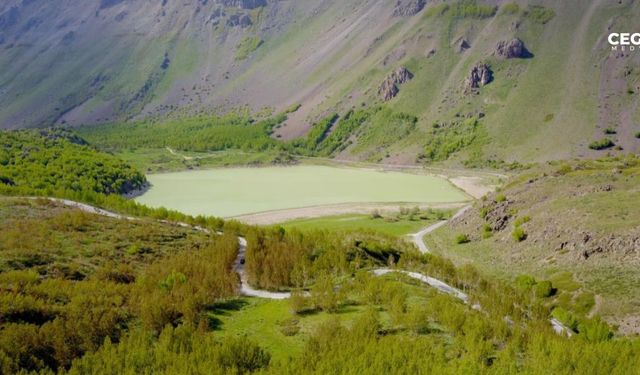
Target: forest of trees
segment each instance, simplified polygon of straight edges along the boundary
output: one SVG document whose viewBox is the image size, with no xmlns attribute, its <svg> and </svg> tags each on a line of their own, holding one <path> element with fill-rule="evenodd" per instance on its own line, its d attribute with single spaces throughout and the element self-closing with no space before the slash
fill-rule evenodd
<svg viewBox="0 0 640 375">
<path fill-rule="evenodd" d="M 102 194 L 123 194 L 142 187 L 147 183 L 144 175 L 113 156 L 96 151 L 80 138 L 62 130 L 33 130 L 29 131 L 0 132 L 0 191 L 7 191 L 11 189 L 18 191 L 39 190 L 46 194 L 50 194 L 54 191 L 88 192 Z"/>
<path fill-rule="evenodd" d="M 148 121 L 113 124 L 109 126 L 97 126 L 78 129 L 79 134 L 91 142 L 107 149 L 159 148 L 170 147 L 180 150 L 201 151 L 217 151 L 229 149 L 238 149 L 248 151 L 262 151 L 279 148 L 278 142 L 270 137 L 270 133 L 275 126 L 286 119 L 286 114 L 278 115 L 262 121 L 256 121 L 248 116 L 233 113 L 222 117 L 211 116 L 195 117 L 172 120 L 158 123 Z"/>
<path fill-rule="evenodd" d="M 243 374 L 247 373 L 300 374 L 352 373 L 527 374 L 634 374 L 640 367 L 640 340 L 612 335 L 612 328 L 598 318 L 572 314 L 569 305 L 559 309 L 556 299 L 528 282 L 511 284 L 488 278 L 471 266 L 456 267 L 444 257 L 420 253 L 403 240 L 375 233 L 287 231 L 279 227 L 258 228 L 207 217 L 192 217 L 162 209 L 150 209 L 126 200 L 118 194 L 131 181 L 144 182 L 139 173 L 113 156 L 96 151 L 69 133 L 27 131 L 2 134 L 2 195 L 52 195 L 84 201 L 139 217 L 132 221 L 107 218 L 64 207 L 46 199 L 0 198 L 0 373 L 147 374 Z M 300 335 L 301 354 L 275 361 L 270 351 L 245 335 L 227 336 L 215 317 L 216 305 L 238 301 L 239 279 L 233 268 L 238 252 L 237 235 L 244 235 L 248 242 L 245 265 L 250 284 L 259 288 L 292 291 L 288 311 L 295 318 L 327 316 L 311 330 L 301 332 L 294 324 L 282 334 Z M 369 271 L 383 266 L 433 275 L 469 294 L 469 305 L 400 274 L 376 277 Z M 553 315 L 577 332 L 571 339 L 555 333 L 548 322 Z M 209 233 L 171 224 L 176 220 L 206 227 Z M 68 183 L 82 180 L 76 187 Z M 256 315 L 255 325 L 263 319 Z"/>
<path fill-rule="evenodd" d="M 69 368 L 74 360 L 101 347 L 106 340 L 116 344 L 132 327 L 140 327 L 146 334 L 157 335 L 167 326 L 187 325 L 207 327 L 208 321 L 205 312 L 211 304 L 237 294 L 238 278 L 232 267 L 238 251 L 235 235 L 213 236 L 153 221 L 130 222 L 100 217 L 75 210 L 59 207 L 47 201 L 12 200 L 0 206 L 3 217 L 0 221 L 0 347 L 0 373 L 13 374 L 20 371 L 59 370 Z"/>
</svg>

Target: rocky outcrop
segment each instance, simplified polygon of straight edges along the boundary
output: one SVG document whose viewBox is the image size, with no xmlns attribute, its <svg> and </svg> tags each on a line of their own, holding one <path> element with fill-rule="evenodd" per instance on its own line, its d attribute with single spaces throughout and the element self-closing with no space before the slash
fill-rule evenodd
<svg viewBox="0 0 640 375">
<path fill-rule="evenodd" d="M 236 7 L 240 9 L 253 9 L 266 6 L 268 2 L 265 0 L 219 0 L 216 2 L 225 7 Z"/>
<path fill-rule="evenodd" d="M 240 26 L 244 28 L 244 27 L 248 27 L 252 25 L 253 23 L 250 16 L 246 14 L 234 14 L 229 17 L 226 22 L 227 26 L 231 27 Z"/>
<path fill-rule="evenodd" d="M 494 53 L 496 57 L 507 59 L 518 58 L 527 58 L 532 57 L 531 53 L 527 49 L 524 44 L 520 39 L 516 38 L 509 41 L 501 41 L 496 45 L 496 49 Z"/>
<path fill-rule="evenodd" d="M 556 250 L 561 252 L 566 251 L 570 252 L 583 259 L 588 259 L 593 256 L 605 253 L 613 253 L 620 256 L 640 253 L 640 234 L 636 233 L 632 233 L 625 235 L 618 235 L 610 234 L 602 235 L 586 232 L 579 233 L 572 235 L 570 239 L 565 240 L 559 243 Z"/>
<path fill-rule="evenodd" d="M 471 91 L 477 89 L 486 85 L 490 83 L 493 79 L 493 72 L 487 64 L 483 63 L 477 63 L 470 71 L 468 76 L 465 81 L 465 91 Z"/>
<path fill-rule="evenodd" d="M 426 4 L 426 0 L 397 0 L 393 13 L 393 16 L 400 17 L 407 17 L 412 16 L 420 12 L 424 8 Z"/>
<path fill-rule="evenodd" d="M 454 44 L 454 48 L 457 53 L 462 53 L 471 47 L 469 43 L 466 39 L 462 38 L 459 38 Z"/>
<path fill-rule="evenodd" d="M 394 71 L 383 81 L 378 90 L 378 94 L 379 94 L 383 101 L 388 101 L 395 97 L 399 92 L 399 85 L 409 81 L 413 78 L 413 74 L 410 71 L 403 67 L 401 67 Z"/>
</svg>

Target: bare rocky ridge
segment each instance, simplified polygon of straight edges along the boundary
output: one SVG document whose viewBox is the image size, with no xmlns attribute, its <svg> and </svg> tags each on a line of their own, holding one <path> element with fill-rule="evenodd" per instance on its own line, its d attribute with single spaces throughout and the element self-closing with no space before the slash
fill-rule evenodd
<svg viewBox="0 0 640 375">
<path fill-rule="evenodd" d="M 398 86 L 413 79 L 414 75 L 410 71 L 404 67 L 400 67 L 391 73 L 383 82 L 378 89 L 378 93 L 381 97 L 384 102 L 388 101 L 395 97 L 399 92 L 399 88 Z"/>
<path fill-rule="evenodd" d="M 487 64 L 483 63 L 477 63 L 471 70 L 465 81 L 465 91 L 469 92 L 484 86 L 492 82 L 493 78 L 493 72 Z"/>
<path fill-rule="evenodd" d="M 515 38 L 509 41 L 501 41 L 497 43 L 495 52 L 494 53 L 497 57 L 506 59 L 519 58 L 526 58 L 531 57 L 530 52 L 526 48 L 523 42 L 519 38 Z"/>
</svg>

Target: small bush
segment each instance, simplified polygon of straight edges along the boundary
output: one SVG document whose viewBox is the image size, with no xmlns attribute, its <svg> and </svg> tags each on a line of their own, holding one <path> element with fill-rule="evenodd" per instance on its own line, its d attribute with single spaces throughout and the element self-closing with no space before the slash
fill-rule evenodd
<svg viewBox="0 0 640 375">
<path fill-rule="evenodd" d="M 520 11 L 520 7 L 517 3 L 513 2 L 509 3 L 506 3 L 500 8 L 501 14 L 507 14 L 511 15 L 514 14 L 518 14 Z"/>
<path fill-rule="evenodd" d="M 302 104 L 298 103 L 292 105 L 285 110 L 285 113 L 290 114 L 290 113 L 294 113 L 296 112 L 301 108 Z"/>
<path fill-rule="evenodd" d="M 551 296 L 556 293 L 555 292 L 555 288 L 553 288 L 552 283 L 549 281 L 541 281 L 535 285 L 534 290 L 536 297 L 541 298 L 546 298 Z"/>
<path fill-rule="evenodd" d="M 587 320 L 580 322 L 578 326 L 578 330 L 581 336 L 590 342 L 597 342 L 608 341 L 613 337 L 613 333 L 607 323 L 601 321 L 599 317 L 595 317 L 597 318 Z"/>
<path fill-rule="evenodd" d="M 556 176 L 560 176 L 565 175 L 571 172 L 572 172 L 573 168 L 568 164 L 563 164 L 556 170 L 555 174 Z"/>
<path fill-rule="evenodd" d="M 615 144 L 611 139 L 607 138 L 603 138 L 603 139 L 596 141 L 595 141 L 590 144 L 589 143 L 589 148 L 595 150 L 601 150 L 610 148 L 614 146 L 615 146 Z"/>
<path fill-rule="evenodd" d="M 532 20 L 533 22 L 541 24 L 545 24 L 555 17 L 555 12 L 551 9 L 541 6 L 534 6 L 529 7 L 526 13 L 528 19 Z"/>
<path fill-rule="evenodd" d="M 578 321 L 576 317 L 571 313 L 563 308 L 558 307 L 553 310 L 551 315 L 566 326 L 573 330 L 573 331 L 577 331 L 578 327 Z"/>
<path fill-rule="evenodd" d="M 458 244 L 465 244 L 470 242 L 470 239 L 468 235 L 466 234 L 460 233 L 462 234 L 458 234 L 455 239 L 457 245 Z"/>
<path fill-rule="evenodd" d="M 520 242 L 524 241 L 527 237 L 527 235 L 525 231 L 520 227 L 515 227 L 512 233 L 512 236 L 516 242 Z"/>
<path fill-rule="evenodd" d="M 489 224 L 485 224 L 483 227 L 482 236 L 483 239 L 486 239 L 492 237 L 492 228 Z"/>
<path fill-rule="evenodd" d="M 505 202 L 506 200 L 506 196 L 502 193 L 501 193 L 496 196 L 495 201 L 498 203 Z"/>
<path fill-rule="evenodd" d="M 636 138 L 640 139 L 640 132 L 637 132 L 635 135 Z"/>
<path fill-rule="evenodd" d="M 486 216 L 487 218 L 489 212 L 489 208 L 487 207 L 482 207 L 480 210 L 480 216 L 482 219 L 486 219 Z"/>
<path fill-rule="evenodd" d="M 547 114 L 544 118 L 544 122 L 546 123 L 552 121 L 554 118 L 555 116 L 552 112 L 551 114 Z"/>
<path fill-rule="evenodd" d="M 605 134 L 610 135 L 617 134 L 617 133 L 616 129 L 609 127 L 610 128 L 606 128 L 604 131 Z"/>
<path fill-rule="evenodd" d="M 531 290 L 536 284 L 537 283 L 534 277 L 533 277 L 529 275 L 521 275 L 516 278 L 515 282 L 516 288 L 525 291 Z"/>
<path fill-rule="evenodd" d="M 523 216 L 516 219 L 514 224 L 516 227 L 520 227 L 521 225 L 530 221 L 531 220 L 529 216 Z"/>
</svg>

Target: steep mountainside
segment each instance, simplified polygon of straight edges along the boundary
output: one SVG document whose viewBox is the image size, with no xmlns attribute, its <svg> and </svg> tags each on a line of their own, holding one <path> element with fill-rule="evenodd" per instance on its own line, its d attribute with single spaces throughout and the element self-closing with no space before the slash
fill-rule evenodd
<svg viewBox="0 0 640 375">
<path fill-rule="evenodd" d="M 336 156 L 397 163 L 446 159 L 457 153 L 457 160 L 535 161 L 578 156 L 591 157 L 604 151 L 590 149 L 589 144 L 609 137 L 612 143 L 601 143 L 612 152 L 640 151 L 638 95 L 640 91 L 639 52 L 612 52 L 605 38 L 610 31 L 631 32 L 640 8 L 633 0 L 561 1 L 492 1 L 354 0 L 187 0 L 183 1 L 119 0 L 9 0 L 0 5 L 0 126 L 7 128 L 105 123 L 161 116 L 183 116 L 223 112 L 245 106 L 256 112 L 267 107 L 279 112 L 296 104 L 302 105 L 273 135 L 286 140 L 305 135 L 312 124 L 336 112 L 343 118 L 351 108 L 371 108 L 380 104 L 393 111 L 415 117 L 415 121 L 395 121 L 379 114 L 352 137 L 349 146 Z M 381 143 L 381 134 L 392 137 Z"/>
</svg>

